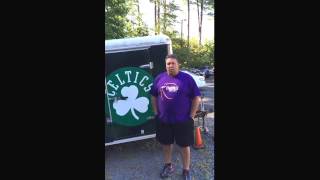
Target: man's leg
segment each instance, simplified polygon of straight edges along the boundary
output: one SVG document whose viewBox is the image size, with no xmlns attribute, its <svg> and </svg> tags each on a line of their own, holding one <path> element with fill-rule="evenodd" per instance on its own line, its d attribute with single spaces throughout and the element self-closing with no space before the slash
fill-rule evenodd
<svg viewBox="0 0 320 180">
<path fill-rule="evenodd" d="M 183 165 L 183 169 L 188 170 L 190 169 L 190 146 L 186 146 L 188 147 L 181 147 L 182 161 Z"/>
<path fill-rule="evenodd" d="M 175 135 L 177 146 L 178 144 L 181 148 L 182 161 L 183 169 L 182 175 L 183 175 L 184 180 L 191 180 L 191 175 L 189 169 L 190 171 L 191 157 L 190 146 L 193 145 L 194 141 L 194 132 L 193 134 L 194 127 L 194 123 L 192 119 L 189 120 L 189 121 L 179 124 L 178 123 L 175 129 Z"/>
<path fill-rule="evenodd" d="M 163 152 L 164 158 L 164 166 L 160 174 L 161 179 L 162 178 L 166 178 L 172 175 L 174 171 L 174 170 L 173 166 L 171 162 L 172 150 L 172 144 L 174 143 L 174 139 L 172 126 L 162 123 L 158 120 L 157 122 L 156 120 L 156 138 L 162 145 Z"/>
<path fill-rule="evenodd" d="M 172 144 L 170 145 L 162 145 L 163 149 L 164 157 L 164 165 L 163 169 L 160 174 L 161 179 L 162 178 L 166 178 L 172 175 L 174 171 L 174 168 L 172 163 L 171 162 L 172 148 Z"/>
<path fill-rule="evenodd" d="M 163 146 L 164 160 L 165 164 L 171 163 L 172 151 L 172 145 L 161 145 Z"/>
</svg>

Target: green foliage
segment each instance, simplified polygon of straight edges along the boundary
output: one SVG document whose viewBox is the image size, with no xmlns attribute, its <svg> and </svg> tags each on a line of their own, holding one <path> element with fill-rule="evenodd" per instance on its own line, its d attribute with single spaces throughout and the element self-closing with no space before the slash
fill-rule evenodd
<svg viewBox="0 0 320 180">
<path fill-rule="evenodd" d="M 206 4 L 208 5 L 208 8 L 214 9 L 214 0 L 206 0 Z"/>
<path fill-rule="evenodd" d="M 122 38 L 126 37 L 126 28 L 128 20 L 127 20 L 126 16 L 129 12 L 129 8 L 128 4 L 126 0 L 105 0 L 105 39 L 115 39 Z"/>
<path fill-rule="evenodd" d="M 145 22 L 142 19 L 142 15 L 138 7 L 139 5 L 139 1 L 137 0 L 130 0 L 132 1 L 128 1 L 130 8 L 128 15 L 130 18 L 126 24 L 126 31 L 127 29 L 126 37 L 136 37 L 145 36 L 149 35 L 149 31 L 147 26 Z"/>
<path fill-rule="evenodd" d="M 181 10 L 180 9 L 179 6 L 176 5 L 174 0 L 173 0 L 168 3 L 167 1 L 165 5 L 163 1 L 161 5 L 162 5 L 163 12 L 161 15 L 161 22 L 160 20 L 161 26 L 161 32 L 165 34 L 167 34 L 173 31 L 174 28 L 173 27 L 177 21 L 177 17 L 176 12 Z"/>
<path fill-rule="evenodd" d="M 105 39 L 117 39 L 121 38 L 130 37 L 145 36 L 149 34 L 147 26 L 143 21 L 141 15 L 137 10 L 137 0 L 105 0 Z M 130 16 L 130 19 L 127 17 Z"/>
<path fill-rule="evenodd" d="M 190 50 L 187 46 L 187 44 L 186 40 L 182 40 L 182 42 L 183 46 L 181 48 L 181 39 L 175 38 L 173 40 L 172 38 L 173 44 L 173 52 L 178 56 L 182 68 L 188 68 L 192 67 L 197 68 L 204 66 L 208 66 L 212 67 L 214 64 L 214 42 L 212 41 L 206 41 L 203 45 L 199 46 L 197 39 L 190 39 Z"/>
</svg>

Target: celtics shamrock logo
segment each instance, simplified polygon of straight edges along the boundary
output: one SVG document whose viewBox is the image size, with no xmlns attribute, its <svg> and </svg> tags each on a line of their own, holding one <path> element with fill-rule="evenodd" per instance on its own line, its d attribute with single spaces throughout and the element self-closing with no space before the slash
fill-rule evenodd
<svg viewBox="0 0 320 180">
<path fill-rule="evenodd" d="M 106 89 L 105 92 L 106 98 L 105 109 L 106 113 L 111 115 L 112 122 L 127 126 L 136 126 L 144 123 L 153 117 L 154 114 L 151 105 L 150 101 L 151 97 L 149 93 L 153 82 L 153 77 L 149 73 L 142 69 L 135 67 L 124 67 L 126 68 L 121 68 L 113 72 L 106 77 L 105 82 Z"/>
<path fill-rule="evenodd" d="M 145 97 L 138 97 L 137 99 L 138 93 L 138 89 L 135 85 L 131 85 L 128 87 L 123 87 L 121 91 L 121 95 L 124 97 L 128 97 L 127 98 L 126 100 L 119 100 L 113 103 L 113 107 L 116 111 L 116 112 L 119 116 L 123 116 L 127 114 L 129 111 L 130 110 L 132 114 L 135 119 L 139 120 L 139 117 L 136 115 L 135 110 L 140 111 L 138 112 L 144 113 L 148 110 L 149 100 Z"/>
</svg>

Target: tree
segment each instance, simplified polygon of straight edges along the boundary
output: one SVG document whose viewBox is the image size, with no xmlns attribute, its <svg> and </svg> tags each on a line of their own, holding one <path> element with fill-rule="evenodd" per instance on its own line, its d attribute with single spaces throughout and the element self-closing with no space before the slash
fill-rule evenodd
<svg viewBox="0 0 320 180">
<path fill-rule="evenodd" d="M 165 32 L 166 31 L 167 23 L 166 25 L 167 19 L 167 5 L 166 0 L 163 0 L 163 7 L 164 11 L 163 16 L 163 23 L 164 21 L 163 26 L 163 30 L 161 31 Z"/>
<path fill-rule="evenodd" d="M 147 25 L 142 19 L 142 15 L 140 11 L 139 0 L 105 0 L 105 39 L 117 39 L 127 37 L 145 36 L 149 34 Z"/>
<path fill-rule="evenodd" d="M 152 3 L 154 3 L 154 31 L 155 35 L 160 34 L 160 9 L 161 3 L 160 5 L 160 0 L 148 0 Z"/>
<path fill-rule="evenodd" d="M 154 21 L 155 19 L 154 30 L 156 36 L 157 34 L 157 29 L 156 31 L 157 27 L 157 1 L 156 0 L 152 1 L 154 2 Z"/>
<path fill-rule="evenodd" d="M 157 21 L 158 19 L 157 26 L 158 24 L 157 29 L 157 33 L 160 34 L 160 22 L 161 24 L 160 17 L 160 11 L 161 1 L 159 0 L 157 0 L 158 4 L 157 9 Z"/>
<path fill-rule="evenodd" d="M 127 15 L 129 11 L 129 7 L 126 1 L 127 0 L 105 0 L 105 39 L 113 39 L 122 38 L 126 36 L 126 28 L 127 20 L 126 15 Z"/>
<path fill-rule="evenodd" d="M 202 25 L 203 15 L 204 11 L 212 10 L 214 7 L 214 0 L 196 0 L 197 10 L 198 20 L 198 24 L 199 40 L 199 45 L 201 45 L 202 39 Z M 211 13 L 211 12 L 207 14 L 209 15 L 214 15 Z M 200 5 L 200 9 L 199 7 Z"/>
<path fill-rule="evenodd" d="M 147 25 L 146 24 L 142 19 L 142 15 L 140 11 L 140 9 L 139 0 L 130 0 L 132 1 L 128 1 L 130 9 L 129 13 L 128 14 L 129 19 L 130 19 L 127 24 L 127 34 L 126 32 L 127 37 L 148 36 L 147 35 L 149 34 Z"/>
<path fill-rule="evenodd" d="M 187 29 L 188 33 L 187 38 L 187 46 L 189 49 L 190 43 L 190 38 L 189 34 L 190 30 L 190 0 L 187 0 L 188 10 L 188 23 L 187 27 L 188 25 Z"/>
<path fill-rule="evenodd" d="M 173 0 L 168 3 L 167 2 L 166 0 L 163 0 L 163 3 L 161 4 L 162 10 L 163 8 L 163 12 L 161 15 L 161 24 L 160 22 L 162 29 L 161 27 L 161 32 L 164 34 L 168 34 L 176 32 L 175 30 L 174 32 L 174 27 L 173 27 L 176 22 L 177 24 L 177 18 L 176 11 L 179 11 L 180 9 L 175 3 L 175 1 Z"/>
<path fill-rule="evenodd" d="M 211 7 L 211 9 L 214 9 L 214 0 L 209 0 L 207 1 L 208 7 Z"/>
<path fill-rule="evenodd" d="M 142 17 L 142 15 L 140 11 L 139 0 L 136 0 L 138 13 L 137 22 L 138 20 L 137 35 L 140 36 L 145 36 L 149 35 L 148 28 L 145 22 L 143 22 Z"/>
<path fill-rule="evenodd" d="M 198 20 L 198 24 L 199 40 L 199 45 L 201 45 L 202 28 L 202 24 L 203 12 L 203 4 L 204 0 L 197 0 L 197 10 Z M 200 10 L 199 8 L 200 5 Z"/>
</svg>

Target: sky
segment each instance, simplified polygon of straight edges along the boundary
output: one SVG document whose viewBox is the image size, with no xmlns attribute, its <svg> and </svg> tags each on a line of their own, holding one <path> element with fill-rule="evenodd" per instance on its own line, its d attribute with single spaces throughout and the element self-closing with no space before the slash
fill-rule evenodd
<svg viewBox="0 0 320 180">
<path fill-rule="evenodd" d="M 152 2 L 151 4 L 149 0 L 139 0 L 140 4 L 140 10 L 142 14 L 142 18 L 147 25 L 151 28 L 155 27 L 154 26 L 154 5 Z M 203 15 L 202 40 L 206 39 L 213 40 L 214 38 L 214 17 L 206 16 L 208 15 Z M 197 9 L 195 4 L 190 7 L 191 12 L 190 15 L 190 38 L 195 37 L 198 39 L 199 35 L 198 30 Z M 187 36 L 187 7 L 186 2 L 184 6 L 183 0 L 175 0 L 176 4 L 182 9 L 182 12 L 176 14 L 178 15 L 177 20 L 180 22 L 184 18 L 186 19 L 183 23 L 183 35 L 186 39 Z M 182 23 L 177 23 L 175 28 L 180 34 L 181 32 L 181 24 Z"/>
</svg>

